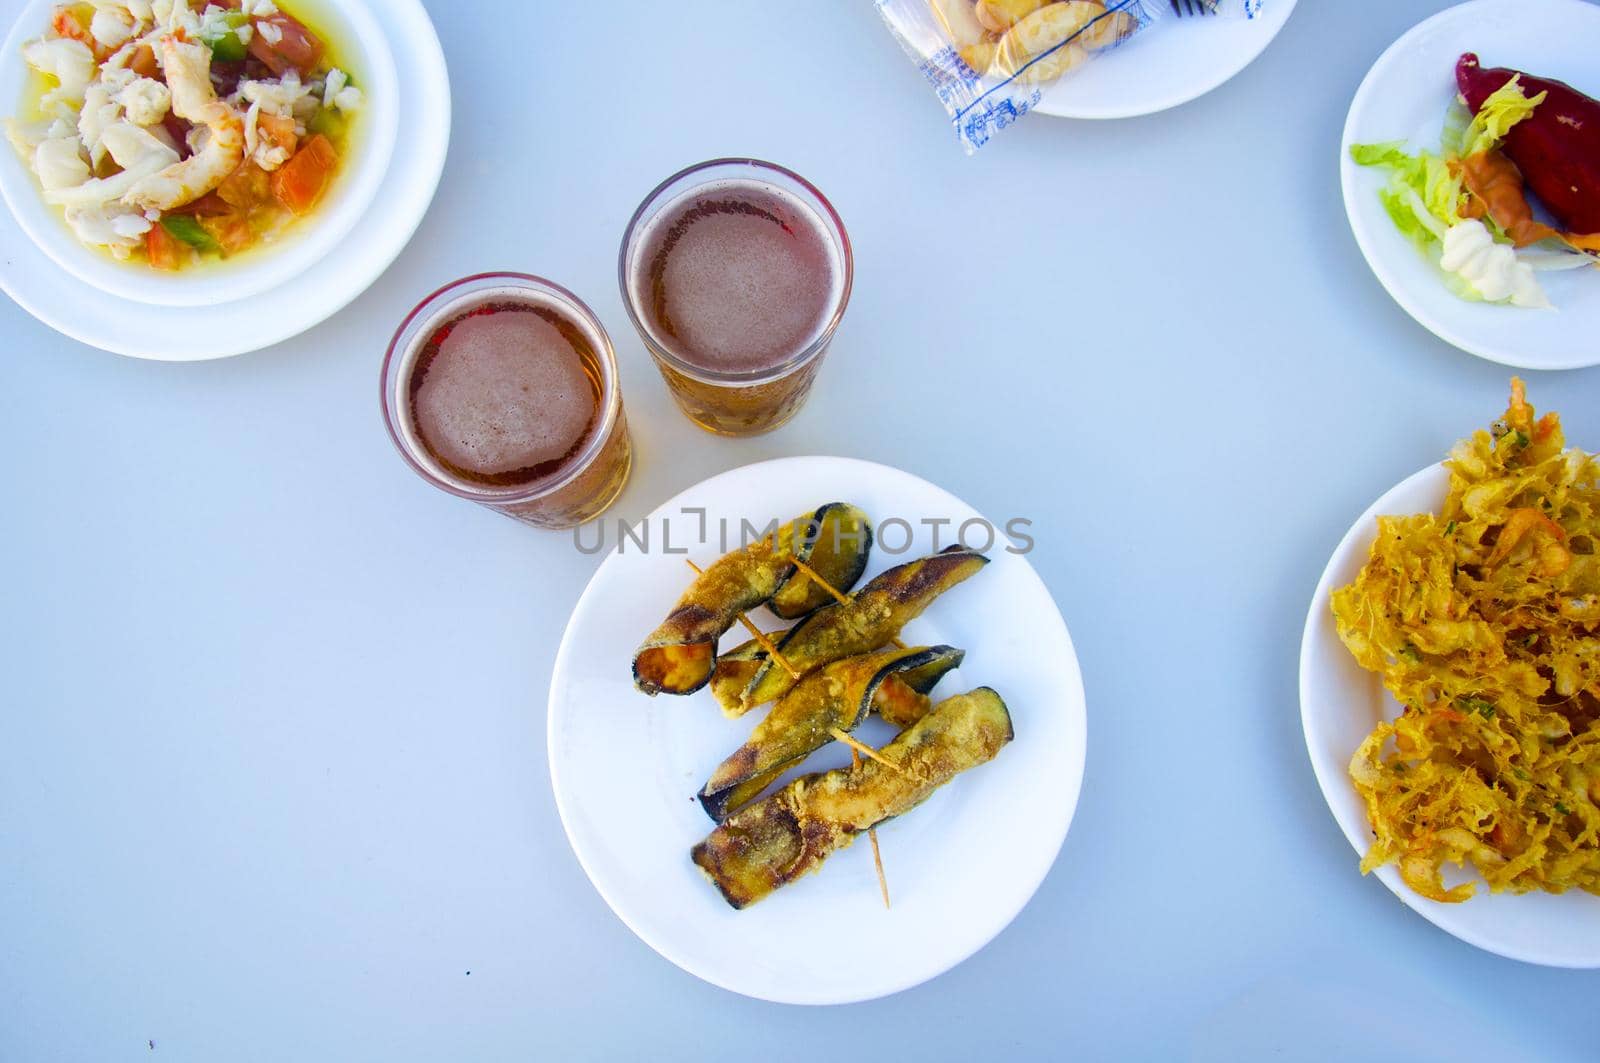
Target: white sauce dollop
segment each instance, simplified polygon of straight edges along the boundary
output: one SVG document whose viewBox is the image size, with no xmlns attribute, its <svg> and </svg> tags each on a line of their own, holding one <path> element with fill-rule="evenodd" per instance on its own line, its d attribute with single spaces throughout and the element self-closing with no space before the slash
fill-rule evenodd
<svg viewBox="0 0 1600 1063">
<path fill-rule="evenodd" d="M 1469 219 L 1452 226 L 1445 235 L 1440 265 L 1445 271 L 1460 276 L 1486 301 L 1496 303 L 1510 302 L 1514 307 L 1548 309 L 1551 305 L 1531 266 L 1519 260 L 1512 246 L 1496 242 L 1484 224 L 1477 219 Z"/>
</svg>

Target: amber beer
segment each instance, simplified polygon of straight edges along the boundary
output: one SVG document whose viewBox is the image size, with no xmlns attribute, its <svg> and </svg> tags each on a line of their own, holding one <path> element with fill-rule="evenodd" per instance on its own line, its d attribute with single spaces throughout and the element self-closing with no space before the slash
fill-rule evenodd
<svg viewBox="0 0 1600 1063">
<path fill-rule="evenodd" d="M 408 464 L 436 486 L 539 527 L 572 527 L 601 513 L 620 494 L 631 465 L 631 445 L 622 411 L 613 350 L 604 329 L 577 297 L 550 282 L 521 274 L 485 274 L 454 283 L 429 297 L 404 321 L 389 350 L 384 369 L 384 410 L 391 436 Z"/>
<path fill-rule="evenodd" d="M 642 204 L 626 231 L 619 262 L 619 279 L 628 311 L 681 409 L 700 426 L 723 435 L 748 435 L 772 430 L 790 419 L 805 401 L 849 298 L 853 266 L 848 237 L 837 214 L 820 192 L 798 175 L 772 164 L 751 160 L 719 160 L 690 168 L 664 182 Z"/>
</svg>

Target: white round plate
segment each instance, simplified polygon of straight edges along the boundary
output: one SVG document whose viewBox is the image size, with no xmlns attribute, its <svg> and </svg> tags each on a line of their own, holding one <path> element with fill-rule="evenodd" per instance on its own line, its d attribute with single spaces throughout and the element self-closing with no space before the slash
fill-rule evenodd
<svg viewBox="0 0 1600 1063">
<path fill-rule="evenodd" d="M 1323 574 L 1312 601 L 1303 635 L 1299 680 L 1303 728 L 1312 765 L 1326 801 L 1356 852 L 1364 856 L 1372 837 L 1364 806 L 1349 777 L 1348 765 L 1358 746 L 1382 720 L 1396 718 L 1402 710 L 1375 675 L 1361 668 L 1339 639 L 1329 603 L 1333 591 L 1352 582 L 1368 558 L 1378 516 L 1438 512 L 1448 492 L 1448 471 L 1440 464 L 1418 472 L 1384 494 L 1361 516 L 1343 538 Z M 1460 904 L 1444 904 L 1421 897 L 1404 884 L 1392 863 L 1373 872 L 1402 902 L 1445 931 L 1470 944 L 1505 957 L 1531 963 L 1568 968 L 1600 968 L 1600 898 L 1577 890 L 1563 895 L 1491 893 L 1476 873 L 1446 871 L 1446 883 L 1477 881 L 1476 896 Z M 1350 876 L 1358 875 L 1357 860 L 1351 860 Z"/>
<path fill-rule="evenodd" d="M 651 699 L 633 689 L 629 665 L 636 646 L 663 618 L 693 577 L 680 551 L 703 566 L 724 553 L 717 527 L 727 518 L 730 549 L 738 547 L 741 517 L 760 527 L 841 499 L 865 508 L 879 532 L 866 576 L 935 551 L 926 519 L 949 518 L 939 545 L 950 545 L 960 523 L 980 516 L 956 497 L 906 472 L 859 460 L 807 456 L 755 464 L 713 477 L 664 504 L 649 517 L 652 552 L 611 550 L 573 612 L 556 661 L 549 702 L 548 751 L 556 803 L 575 853 L 596 888 L 624 923 L 665 958 L 708 982 L 748 996 L 784 1003 L 825 1004 L 863 1001 L 907 989 L 950 969 L 998 935 L 1031 897 L 1056 858 L 1076 806 L 1085 760 L 1086 724 L 1083 686 L 1070 637 L 1050 594 L 1025 557 L 1007 552 L 1003 524 L 988 567 L 938 600 L 903 633 L 908 644 L 951 644 L 968 650 L 964 666 L 941 681 L 934 700 L 989 684 L 1002 694 L 1013 716 L 1016 737 L 993 761 L 956 777 L 918 809 L 878 829 L 893 908 L 885 911 L 866 839 L 833 855 L 819 871 L 743 911 L 732 910 L 688 858 L 690 849 L 713 829 L 695 796 L 711 769 L 747 738 L 757 719 L 726 720 L 708 692 Z M 801 771 L 845 766 L 849 753 L 837 744 L 810 757 Z M 861 736 L 876 746 L 890 737 L 886 726 L 870 719 Z M 709 541 L 700 543 L 701 518 L 685 507 L 705 509 Z M 749 637 L 737 626 L 723 641 L 726 648 Z M 778 623 L 762 609 L 752 619 L 770 629 Z M 890 522 L 909 521 L 914 537 Z M 975 530 L 968 545 L 984 545 Z"/>
<path fill-rule="evenodd" d="M 395 66 L 405 74 L 398 81 L 397 113 L 405 116 L 406 133 L 366 212 L 327 257 L 281 285 L 246 299 L 178 309 L 122 298 L 97 290 L 60 266 L 35 245 L 8 210 L 0 215 L 0 288 L 37 319 L 65 335 L 101 349 L 138 358 L 169 361 L 197 361 L 227 357 L 267 347 L 294 336 L 330 317 L 367 289 L 397 257 L 419 225 L 436 191 L 448 149 L 451 111 L 448 75 L 438 38 L 420 0 L 385 0 L 378 23 L 386 34 Z M 10 144 L 0 144 L 0 152 L 15 156 Z"/>
<path fill-rule="evenodd" d="M 1165 13 L 1156 25 L 1046 89 L 1034 112 L 1053 116 L 1086 119 L 1118 119 L 1160 112 L 1194 100 L 1224 84 L 1256 59 L 1280 32 L 1294 10 L 1296 0 L 1267 0 L 1259 18 L 1173 17 L 1165 0 L 1147 0 Z"/>
<path fill-rule="evenodd" d="M 1438 337 L 1463 350 L 1500 364 L 1529 369 L 1570 369 L 1600 364 L 1600 345 L 1592 340 L 1600 330 L 1600 271 L 1585 269 L 1539 275 L 1556 310 L 1532 310 L 1465 301 L 1450 293 L 1439 270 L 1393 225 L 1377 195 L 1388 178 L 1382 169 L 1357 166 L 1349 154 L 1353 144 L 1405 140 L 1412 150 L 1437 150 L 1445 115 L 1456 94 L 1455 65 L 1462 52 L 1477 52 L 1485 66 L 1508 67 L 1568 83 L 1592 95 L 1600 95 L 1600 6 L 1581 0 L 1476 0 L 1449 8 L 1406 33 L 1379 58 L 1354 97 L 1343 134 L 1340 163 L 1345 208 L 1357 242 L 1378 280 L 1409 314 Z"/>
</svg>

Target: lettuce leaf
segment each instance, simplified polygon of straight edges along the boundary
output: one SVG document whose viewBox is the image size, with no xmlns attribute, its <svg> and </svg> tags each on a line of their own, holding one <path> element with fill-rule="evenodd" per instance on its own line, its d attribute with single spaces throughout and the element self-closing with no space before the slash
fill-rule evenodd
<svg viewBox="0 0 1600 1063">
<path fill-rule="evenodd" d="M 1458 98 L 1447 113 L 1440 140 L 1440 154 L 1423 151 L 1411 155 L 1402 141 L 1352 145 L 1351 156 L 1358 165 L 1385 168 L 1390 177 L 1378 196 L 1396 228 L 1437 264 L 1447 233 L 1464 220 L 1460 212 L 1465 194 L 1462 178 L 1451 173 L 1451 161 L 1496 149 L 1510 130 L 1531 115 L 1547 97 L 1547 92 L 1528 99 L 1516 76 L 1486 99 L 1476 115 L 1472 115 Z M 1470 282 L 1458 274 L 1440 270 L 1446 284 L 1460 298 L 1476 301 L 1483 299 Z M 1502 229 L 1491 219 L 1482 219 L 1497 243 L 1510 243 Z"/>
<path fill-rule="evenodd" d="M 1464 133 L 1455 153 L 1466 158 L 1497 148 L 1506 135 L 1515 125 L 1529 117 L 1548 96 L 1548 91 L 1529 99 L 1521 88 L 1519 74 L 1488 97 L 1473 118 Z M 1446 151 L 1450 150 L 1453 145 L 1446 145 Z"/>
<path fill-rule="evenodd" d="M 1387 186 L 1378 193 L 1388 214 L 1399 230 L 1425 251 L 1430 251 L 1433 244 L 1441 243 L 1447 230 L 1462 220 L 1459 209 L 1462 192 L 1461 179 L 1452 175 L 1445 159 L 1427 152 L 1408 154 L 1402 142 L 1352 145 L 1352 159 L 1359 165 L 1387 168 L 1390 174 Z"/>
<path fill-rule="evenodd" d="M 1469 138 L 1469 133 L 1474 117 L 1472 113 L 1467 107 L 1463 98 L 1458 94 L 1451 102 L 1447 109 L 1440 137 L 1440 151 L 1445 158 L 1461 157 Z"/>
</svg>

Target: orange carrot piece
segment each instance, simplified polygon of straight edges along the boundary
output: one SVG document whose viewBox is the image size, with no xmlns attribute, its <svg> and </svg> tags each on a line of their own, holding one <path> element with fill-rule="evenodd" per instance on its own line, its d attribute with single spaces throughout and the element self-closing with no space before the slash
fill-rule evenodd
<svg viewBox="0 0 1600 1063">
<path fill-rule="evenodd" d="M 176 271 L 182 267 L 184 246 L 168 232 L 158 221 L 153 225 L 146 235 L 146 251 L 149 263 L 155 269 L 166 271 Z"/>
<path fill-rule="evenodd" d="M 272 193 L 285 208 L 296 214 L 305 214 L 312 210 L 330 183 L 338 157 L 333 145 L 324 135 L 318 134 L 307 139 L 298 152 L 271 176 Z"/>
<path fill-rule="evenodd" d="M 289 117 L 262 113 L 257 116 L 257 128 L 273 145 L 283 148 L 292 155 L 296 150 L 298 142 L 295 119 Z"/>
</svg>

